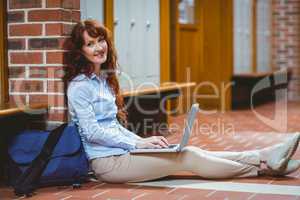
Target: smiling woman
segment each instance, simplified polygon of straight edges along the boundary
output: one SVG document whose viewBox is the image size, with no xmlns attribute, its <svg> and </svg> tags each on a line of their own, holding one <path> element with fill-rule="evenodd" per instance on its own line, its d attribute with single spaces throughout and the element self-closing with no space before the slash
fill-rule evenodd
<svg viewBox="0 0 300 200">
<path fill-rule="evenodd" d="M 98 75 L 100 75 L 100 65 L 106 61 L 107 57 L 107 51 L 108 45 L 105 39 L 104 38 L 99 36 L 95 38 L 91 37 L 87 31 L 84 31 L 83 35 L 84 41 L 85 44 L 83 45 L 82 50 L 83 55 L 91 62 L 94 63 L 96 63 L 97 67 L 98 68 L 95 68 L 97 76 Z"/>
<path fill-rule="evenodd" d="M 3 9 L 6 8 L 6 1 L 1 1 L 0 10 L 1 15 L 0 18 L 0 103 L 3 104 L 3 103 L 8 101 L 8 76 L 7 59 L 6 36 L 6 11 Z"/>
<path fill-rule="evenodd" d="M 300 140 L 300 134 L 296 134 L 290 139 L 280 144 L 257 150 L 240 152 L 216 151 L 207 151 L 194 146 L 186 146 L 180 152 L 174 153 L 169 147 L 169 143 L 165 137 L 161 136 L 141 137 L 126 128 L 127 117 L 122 95 L 120 95 L 119 84 L 117 74 L 118 67 L 116 54 L 108 29 L 94 20 L 85 20 L 76 24 L 71 32 L 70 55 L 74 55 L 68 61 L 68 70 L 66 74 L 68 109 L 71 121 L 76 124 L 83 146 L 91 165 L 92 170 L 100 181 L 114 183 L 139 182 L 157 179 L 182 171 L 190 172 L 201 177 L 214 179 L 240 177 L 250 177 L 263 175 L 272 176 L 280 176 L 294 172 L 300 168 L 300 161 L 290 159 L 295 152 Z M 144 152 L 149 150 L 164 148 L 170 152 L 135 154 L 132 152 Z"/>
</svg>

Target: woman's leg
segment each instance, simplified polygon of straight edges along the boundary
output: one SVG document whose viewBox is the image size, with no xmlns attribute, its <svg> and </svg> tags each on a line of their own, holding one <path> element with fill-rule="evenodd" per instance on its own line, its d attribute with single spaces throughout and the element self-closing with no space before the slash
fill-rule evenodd
<svg viewBox="0 0 300 200">
<path fill-rule="evenodd" d="M 116 156 L 105 158 L 95 159 L 92 163 L 92 167 L 99 179 L 108 182 L 116 182 L 120 183 L 125 182 L 137 182 L 151 180 L 167 176 L 175 173 L 179 171 L 188 171 L 205 178 L 211 178 L 215 179 L 220 178 L 247 177 L 252 177 L 258 175 L 259 168 L 255 166 L 241 163 L 209 155 L 201 151 L 199 151 L 194 147 L 185 147 L 182 152 L 176 153 L 167 153 L 127 154 L 120 156 Z"/>
<path fill-rule="evenodd" d="M 290 138 L 283 142 L 261 149 L 254 150 L 248 151 L 235 152 L 223 151 L 207 151 L 196 147 L 194 147 L 198 149 L 198 151 L 202 151 L 207 154 L 221 158 L 232 160 L 238 162 L 250 164 L 255 165 L 260 165 L 261 162 L 266 162 L 269 164 L 275 165 L 280 162 L 281 159 L 286 160 L 286 162 L 292 157 L 296 150 L 300 139 L 300 135 L 299 134 L 295 134 L 291 136 L 290 137 Z M 267 162 L 269 160 L 274 160 L 273 164 Z"/>
<path fill-rule="evenodd" d="M 238 152 L 224 151 L 210 151 L 204 150 L 200 148 L 196 147 L 191 147 L 196 149 L 194 150 L 197 151 L 198 151 L 208 155 L 216 157 L 230 160 L 235 161 L 241 163 L 249 164 L 251 165 L 255 165 L 259 166 L 261 162 L 261 158 L 260 154 L 258 150 L 242 151 Z"/>
</svg>

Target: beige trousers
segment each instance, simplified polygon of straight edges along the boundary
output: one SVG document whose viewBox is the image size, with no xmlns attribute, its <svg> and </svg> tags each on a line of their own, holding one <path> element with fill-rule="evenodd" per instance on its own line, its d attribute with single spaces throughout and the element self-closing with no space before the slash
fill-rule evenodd
<svg viewBox="0 0 300 200">
<path fill-rule="evenodd" d="M 133 154 L 126 154 L 119 156 L 113 156 L 102 158 L 98 158 L 91 161 L 91 166 L 99 180 L 106 182 L 116 183 L 133 182 L 138 182 L 157 179 L 173 174 L 180 171 L 186 171 L 191 172 L 201 177 L 213 179 L 223 178 L 244 177 L 252 177 L 258 175 L 260 160 L 258 151 L 231 152 L 223 151 L 218 152 L 216 151 L 206 151 L 194 146 L 189 146 L 184 148 L 182 152 L 174 153 L 155 153 Z"/>
</svg>

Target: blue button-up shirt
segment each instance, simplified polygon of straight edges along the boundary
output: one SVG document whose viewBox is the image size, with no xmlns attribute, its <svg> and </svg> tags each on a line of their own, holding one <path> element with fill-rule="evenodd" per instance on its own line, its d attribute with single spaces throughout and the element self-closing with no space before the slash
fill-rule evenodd
<svg viewBox="0 0 300 200">
<path fill-rule="evenodd" d="M 136 142 L 140 137 L 123 127 L 118 121 L 116 117 L 117 113 L 117 107 L 115 103 L 115 96 L 108 84 L 105 77 L 101 76 L 100 77 L 93 74 L 90 78 L 83 74 L 80 74 L 71 81 L 68 87 L 67 93 L 68 99 L 69 113 L 72 121 L 76 123 L 78 126 L 79 133 L 85 150 L 87 155 L 90 160 L 99 157 L 105 157 L 115 155 L 121 155 L 126 153 L 130 150 L 135 148 Z"/>
</svg>

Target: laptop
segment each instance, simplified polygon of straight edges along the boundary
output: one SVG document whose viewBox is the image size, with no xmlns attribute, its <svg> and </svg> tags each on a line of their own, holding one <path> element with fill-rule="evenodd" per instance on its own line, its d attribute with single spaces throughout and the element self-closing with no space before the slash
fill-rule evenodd
<svg viewBox="0 0 300 200">
<path fill-rule="evenodd" d="M 188 142 L 191 132 L 196 116 L 199 110 L 199 105 L 197 104 L 193 104 L 191 107 L 191 108 L 187 117 L 187 123 L 184 129 L 182 138 L 180 144 L 170 144 L 169 147 L 165 148 L 159 148 L 151 149 L 153 148 L 135 149 L 130 151 L 131 154 L 142 153 L 152 153 L 171 152 L 180 152 L 184 146 L 185 147 L 188 143 Z"/>
</svg>

